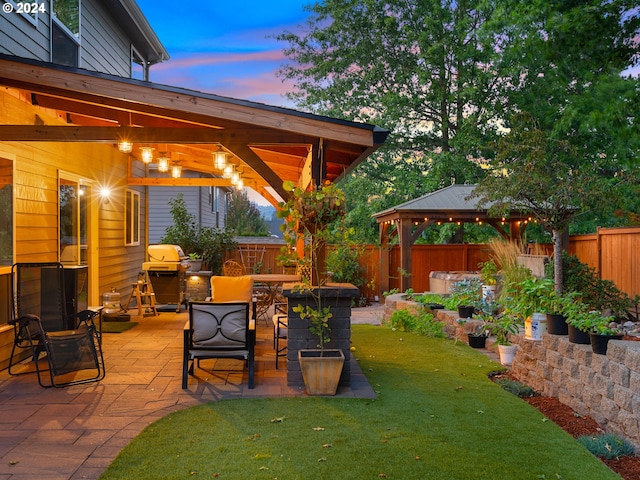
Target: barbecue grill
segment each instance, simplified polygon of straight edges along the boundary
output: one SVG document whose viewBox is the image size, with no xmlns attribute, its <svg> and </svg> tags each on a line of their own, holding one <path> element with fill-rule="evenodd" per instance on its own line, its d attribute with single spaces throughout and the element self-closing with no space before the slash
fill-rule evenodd
<svg viewBox="0 0 640 480">
<path fill-rule="evenodd" d="M 176 312 L 179 312 L 181 304 L 185 302 L 186 278 L 186 272 L 189 265 L 188 259 L 179 245 L 170 245 L 161 244 L 148 246 L 149 261 L 142 264 L 142 268 L 148 275 L 156 300 L 158 304 L 176 304 Z"/>
</svg>

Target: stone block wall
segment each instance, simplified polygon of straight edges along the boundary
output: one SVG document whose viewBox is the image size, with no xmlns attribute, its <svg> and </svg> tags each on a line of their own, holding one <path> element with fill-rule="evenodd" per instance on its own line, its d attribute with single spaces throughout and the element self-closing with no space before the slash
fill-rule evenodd
<svg viewBox="0 0 640 480">
<path fill-rule="evenodd" d="M 606 356 L 593 353 L 590 345 L 571 344 L 566 336 L 543 334 L 541 341 L 528 340 L 519 335 L 513 341 L 519 346 L 511 369 L 518 379 L 531 387 L 541 394 L 555 397 L 581 415 L 587 415 L 593 418 L 609 432 L 619 435 L 634 444 L 636 451 L 640 451 L 640 342 L 610 340 Z"/>
<path fill-rule="evenodd" d="M 348 284 L 331 284 L 326 287 L 322 287 L 323 304 L 329 306 L 333 316 L 329 320 L 329 325 L 331 329 L 331 342 L 325 344 L 325 348 L 336 349 L 341 349 L 345 357 L 345 361 L 339 385 L 346 386 L 350 385 L 351 373 L 350 369 L 351 305 L 352 301 L 359 296 L 359 291 L 355 286 Z M 288 302 L 288 329 L 287 352 L 287 385 L 292 386 L 304 386 L 302 375 L 298 359 L 298 350 L 305 349 L 315 349 L 319 343 L 318 338 L 309 332 L 309 320 L 300 318 L 299 314 L 293 311 L 293 307 L 310 305 L 315 307 L 315 299 L 309 294 L 301 293 L 285 286 L 283 292 Z"/>
<path fill-rule="evenodd" d="M 212 271 L 201 271 L 199 272 L 187 272 L 186 277 L 186 288 L 185 295 L 188 300 L 198 300 L 202 301 L 211 296 L 210 279 L 211 281 Z"/>
</svg>

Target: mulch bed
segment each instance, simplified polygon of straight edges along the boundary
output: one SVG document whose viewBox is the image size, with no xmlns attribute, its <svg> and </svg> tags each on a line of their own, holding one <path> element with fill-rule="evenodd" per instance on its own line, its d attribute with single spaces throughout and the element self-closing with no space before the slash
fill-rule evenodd
<svg viewBox="0 0 640 480">
<path fill-rule="evenodd" d="M 584 435 L 593 435 L 605 432 L 592 418 L 576 414 L 571 408 L 563 404 L 557 399 L 553 397 L 537 396 L 522 399 L 536 408 L 548 418 L 575 438 Z M 636 480 L 640 479 L 640 457 L 636 456 L 629 456 L 614 460 L 600 459 L 610 468 L 625 480 Z M 490 379 L 495 380 L 501 377 L 507 377 L 513 380 L 518 381 L 508 373 L 497 375 L 492 375 Z"/>
</svg>

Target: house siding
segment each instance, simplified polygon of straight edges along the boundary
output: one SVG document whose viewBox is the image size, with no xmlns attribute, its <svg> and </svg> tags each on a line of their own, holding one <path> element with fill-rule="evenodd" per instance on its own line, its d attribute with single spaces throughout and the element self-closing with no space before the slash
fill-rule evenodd
<svg viewBox="0 0 640 480">
<path fill-rule="evenodd" d="M 81 55 L 80 66 L 87 69 L 127 77 L 131 77 L 131 43 L 122 30 L 112 19 L 101 3 L 84 1 L 82 9 L 82 26 Z"/>
<path fill-rule="evenodd" d="M 37 18 L 37 26 L 22 14 L 14 13 L 0 15 L 0 53 L 15 55 L 17 56 L 45 61 L 50 61 L 50 15 L 47 8 L 47 13 L 38 13 Z M 0 0 L 0 5 L 6 3 L 2 0 Z"/>
<path fill-rule="evenodd" d="M 126 77 L 131 77 L 131 42 L 120 26 L 111 17 L 103 2 L 84 0 L 81 4 L 80 54 L 79 67 L 89 70 Z M 37 26 L 22 15 L 16 13 L 0 15 L 0 52 L 17 56 L 49 62 L 51 58 L 50 34 L 51 16 L 47 7 L 47 13 L 39 13 L 37 19 Z M 0 0 L 0 4 L 5 3 Z"/>
<path fill-rule="evenodd" d="M 61 173 L 73 175 L 85 179 L 91 186 L 92 202 L 96 202 L 97 216 L 97 238 L 92 238 L 89 247 L 98 250 L 98 264 L 89 265 L 91 269 L 98 269 L 97 284 L 90 289 L 89 305 L 102 304 L 101 294 L 115 288 L 126 299 L 145 259 L 146 218 L 144 187 L 133 188 L 141 193 L 140 230 L 141 244 L 136 246 L 125 246 L 124 222 L 124 201 L 127 188 L 127 157 L 119 152 L 115 146 L 106 144 L 29 142 L 0 142 L 0 157 L 14 160 L 14 179 L 15 248 L 14 257 L 16 262 L 35 261 L 58 261 L 58 179 Z M 50 125 L 63 124 L 62 120 L 53 111 L 30 105 L 27 99 L 10 89 L 3 89 L 0 93 L 0 120 L 3 124 L 18 123 L 27 123 L 37 115 Z M 0 321 L 0 369 L 6 368 L 13 338 L 13 330 Z M 0 304 L 11 305 L 10 293 L 0 287 Z M 107 201 L 98 197 L 101 186 L 108 186 L 112 192 Z M 9 270 L 5 267 L 0 275 L 0 285 L 6 282 Z M 133 162 L 134 174 L 141 174 L 142 163 Z"/>
</svg>

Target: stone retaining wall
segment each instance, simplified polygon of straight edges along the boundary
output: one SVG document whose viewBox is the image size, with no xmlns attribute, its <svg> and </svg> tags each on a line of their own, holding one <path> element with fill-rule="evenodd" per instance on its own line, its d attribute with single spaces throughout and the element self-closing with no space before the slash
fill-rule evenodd
<svg viewBox="0 0 640 480">
<path fill-rule="evenodd" d="M 640 452 L 640 342 L 616 340 L 610 340 L 607 355 L 593 354 L 591 346 L 570 343 L 567 336 L 551 335 L 544 333 L 541 341 L 529 340 L 518 334 L 512 338 L 518 349 L 511 368 L 517 378 L 540 394 L 557 398 L 579 414 L 590 416 L 609 432 L 623 437 L 634 445 L 636 452 Z M 478 321 L 471 321 L 460 327 L 457 323 L 457 313 L 445 310 L 436 310 L 436 318 L 445 324 L 445 331 L 450 338 L 467 341 L 466 334 Z M 384 321 L 388 321 L 395 310 L 405 308 L 411 310 L 419 307 L 416 303 L 407 301 L 399 294 L 388 297 L 385 302 Z M 495 339 L 491 337 L 487 340 L 487 348 L 495 349 Z"/>
<path fill-rule="evenodd" d="M 593 418 L 609 432 L 619 435 L 634 444 L 636 451 L 640 451 L 640 342 L 611 340 L 606 355 L 594 354 L 590 346 L 570 343 L 567 336 L 543 334 L 541 341 L 528 340 L 521 336 L 514 337 L 514 341 L 519 347 L 512 366 L 512 371 L 519 380 L 528 385 L 541 394 L 555 397 L 581 415 L 587 415 Z"/>
</svg>

